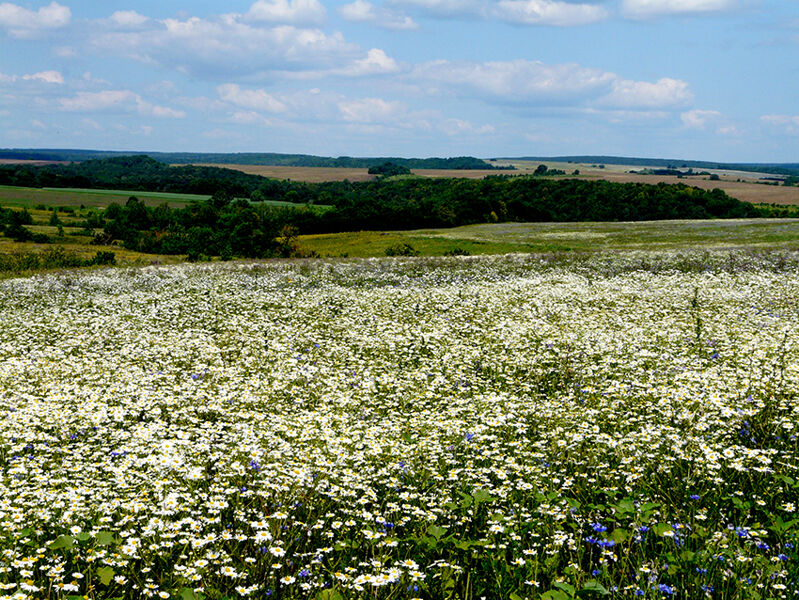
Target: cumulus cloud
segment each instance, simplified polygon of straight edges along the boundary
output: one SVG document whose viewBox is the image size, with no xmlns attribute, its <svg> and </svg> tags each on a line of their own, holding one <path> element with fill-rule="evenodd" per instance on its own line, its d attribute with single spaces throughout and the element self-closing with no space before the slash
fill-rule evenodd
<svg viewBox="0 0 799 600">
<path fill-rule="evenodd" d="M 392 0 L 392 4 L 417 9 L 431 16 L 450 17 L 466 17 L 499 20 L 514 24 L 525 25 L 539 25 L 572 26 L 583 25 L 605 19 L 608 15 L 608 11 L 594 2 L 577 3 L 555 0 Z"/>
<path fill-rule="evenodd" d="M 54 2 L 37 10 L 32 10 L 12 3 L 4 2 L 0 4 L 0 27 L 6 29 L 12 37 L 23 38 L 35 37 L 45 30 L 58 29 L 69 24 L 71 17 L 71 12 L 69 8 Z"/>
<path fill-rule="evenodd" d="M 73 97 L 61 98 L 58 102 L 60 109 L 69 112 L 99 112 L 113 110 L 124 112 L 136 112 L 142 115 L 163 118 L 182 118 L 186 116 L 184 112 L 167 107 L 154 105 L 146 101 L 139 95 L 129 90 L 105 90 L 98 92 L 79 92 Z"/>
<path fill-rule="evenodd" d="M 421 64 L 413 70 L 412 78 L 428 83 L 432 91 L 445 93 L 448 88 L 504 104 L 539 105 L 574 103 L 608 92 L 617 78 L 614 74 L 573 64 L 547 65 L 541 62 L 524 60 L 488 62 L 455 62 L 441 60 Z"/>
<path fill-rule="evenodd" d="M 325 8 L 316 0 L 258 0 L 251 7 L 246 15 L 249 20 L 271 23 L 294 24 L 319 24 L 324 21 L 326 14 Z"/>
<path fill-rule="evenodd" d="M 63 76 L 60 72 L 51 70 L 34 73 L 35 74 L 26 74 L 20 77 L 15 75 L 5 75 L 0 72 L 0 81 L 11 83 L 19 81 L 31 81 L 44 83 L 61 85 L 65 83 Z"/>
<path fill-rule="evenodd" d="M 686 128 L 704 130 L 708 124 L 718 121 L 721 116 L 721 112 L 710 110 L 702 110 L 697 109 L 681 113 L 681 119 Z"/>
<path fill-rule="evenodd" d="M 115 11 L 108 20 L 114 25 L 121 28 L 136 28 L 144 25 L 151 19 L 132 10 L 126 11 Z"/>
<path fill-rule="evenodd" d="M 723 11 L 735 8 L 738 4 L 738 0 L 623 0 L 621 7 L 623 15 L 635 19 L 644 19 L 672 15 L 688 15 Z"/>
<path fill-rule="evenodd" d="M 603 7 L 591 4 L 574 4 L 549 0 L 500 0 L 491 13 L 497 18 L 515 24 L 569 26 L 583 25 L 603 20 L 607 17 L 608 13 Z"/>
<path fill-rule="evenodd" d="M 327 34 L 318 29 L 301 28 L 290 25 L 262 26 L 244 22 L 240 15 L 226 15 L 221 17 L 204 19 L 197 17 L 148 21 L 143 27 L 133 31 L 120 30 L 101 33 L 94 38 L 93 45 L 100 50 L 122 54 L 132 58 L 174 69 L 196 76 L 211 78 L 229 78 L 233 76 L 258 77 L 276 70 L 296 71 L 328 65 L 329 67 L 356 59 L 362 53 L 358 47 L 345 41 L 340 33 Z"/>
<path fill-rule="evenodd" d="M 405 115 L 406 111 L 406 107 L 402 102 L 396 101 L 390 101 L 379 98 L 365 98 L 342 101 L 338 105 L 342 117 L 345 121 L 355 123 L 378 123 L 390 121 L 395 121 Z"/>
<path fill-rule="evenodd" d="M 49 70 L 51 71 L 44 71 L 28 75 L 24 75 L 21 79 L 28 80 L 39 81 L 44 83 L 57 84 L 64 84 L 64 79 L 61 73 L 57 71 Z"/>
<path fill-rule="evenodd" d="M 235 84 L 225 84 L 217 87 L 217 91 L 221 99 L 238 107 L 244 108 L 257 111 L 275 113 L 285 112 L 287 108 L 285 104 L 270 94 L 263 90 L 246 90 Z"/>
<path fill-rule="evenodd" d="M 338 69 L 334 69 L 332 73 L 341 75 L 354 76 L 360 76 L 375 75 L 395 73 L 401 70 L 401 68 L 397 61 L 390 57 L 381 49 L 371 49 L 364 58 L 355 60 L 348 66 Z"/>
<path fill-rule="evenodd" d="M 613 82 L 613 89 L 610 93 L 599 100 L 599 104 L 618 108 L 647 109 L 675 109 L 687 106 L 693 101 L 694 97 L 688 85 L 685 81 L 668 78 L 663 78 L 654 83 L 641 81 L 617 80 Z"/>
<path fill-rule="evenodd" d="M 408 16 L 384 7 L 378 7 L 371 3 L 365 0 L 355 0 L 353 3 L 341 6 L 338 10 L 341 17 L 348 21 L 368 23 L 382 28 L 396 30 L 410 30 L 418 28 L 418 24 Z"/>
<path fill-rule="evenodd" d="M 786 133 L 792 135 L 799 135 L 799 115 L 795 116 L 779 114 L 769 114 L 760 117 L 761 122 L 769 126 L 774 130 L 781 133 Z"/>
</svg>

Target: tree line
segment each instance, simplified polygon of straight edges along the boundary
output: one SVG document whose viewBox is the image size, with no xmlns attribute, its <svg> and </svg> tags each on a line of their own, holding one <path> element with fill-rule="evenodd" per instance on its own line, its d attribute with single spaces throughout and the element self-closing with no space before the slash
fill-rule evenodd
<svg viewBox="0 0 799 600">
<path fill-rule="evenodd" d="M 201 170 L 199 183 L 191 179 L 184 167 L 169 167 L 145 157 L 88 161 L 69 170 L 48 168 L 0 169 L 0 182 L 28 173 L 39 182 L 57 176 L 84 176 L 88 187 L 113 187 L 182 192 L 197 191 L 197 185 L 212 196 L 208 200 L 193 202 L 180 209 L 164 204 L 150 208 L 133 196 L 124 205 L 112 204 L 100 215 L 95 215 L 87 227 L 99 229 L 97 244 L 119 239 L 127 248 L 148 253 L 255 257 L 288 256 L 297 253 L 296 235 L 349 231 L 451 227 L 485 222 L 630 221 L 674 219 L 743 218 L 770 216 L 799 216 L 799 208 L 754 206 L 731 197 L 720 189 L 706 190 L 686 185 L 629 183 L 536 176 L 493 175 L 483 179 L 402 177 L 363 182 L 306 183 L 276 180 L 222 169 Z M 17 233 L 25 229 L 24 216 L 8 215 L 19 211 L 0 212 L 0 225 Z M 289 206 L 276 206 L 268 201 L 289 202 Z"/>
</svg>

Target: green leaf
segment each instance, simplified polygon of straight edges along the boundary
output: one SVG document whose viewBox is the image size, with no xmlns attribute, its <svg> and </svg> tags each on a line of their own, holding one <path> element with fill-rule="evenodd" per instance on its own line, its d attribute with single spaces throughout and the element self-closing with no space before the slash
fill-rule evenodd
<svg viewBox="0 0 799 600">
<path fill-rule="evenodd" d="M 104 586 L 108 586 L 112 580 L 115 574 L 113 568 L 106 566 L 97 570 L 97 575 Z"/>
<path fill-rule="evenodd" d="M 573 597 L 575 593 L 575 589 L 572 585 L 565 583 L 561 582 L 557 582 L 553 585 L 557 588 L 569 594 L 570 597 Z"/>
<path fill-rule="evenodd" d="M 630 499 L 624 499 L 618 503 L 615 507 L 615 511 L 619 516 L 629 514 L 635 513 L 635 507 L 633 501 Z"/>
<path fill-rule="evenodd" d="M 672 529 L 670 525 L 666 523 L 659 523 L 653 527 L 653 532 L 659 536 L 663 536 L 667 531 L 671 531 Z"/>
<path fill-rule="evenodd" d="M 523 598 L 516 593 L 514 592 L 510 594 L 509 599 L 510 600 L 523 600 Z"/>
<path fill-rule="evenodd" d="M 343 596 L 337 591 L 332 589 L 326 589 L 321 591 L 316 595 L 316 600 L 344 600 Z"/>
<path fill-rule="evenodd" d="M 198 600 L 198 596 L 195 593 L 193 589 L 189 588 L 183 588 L 180 592 L 180 596 L 182 600 Z"/>
<path fill-rule="evenodd" d="M 99 546 L 106 546 L 115 545 L 116 541 L 114 534 L 108 531 L 101 531 L 96 534 L 96 541 Z"/>
<path fill-rule="evenodd" d="M 610 538 L 617 543 L 622 543 L 626 541 L 629 537 L 629 533 L 624 529 L 620 528 L 615 528 L 611 534 Z"/>
<path fill-rule="evenodd" d="M 493 500 L 491 494 L 486 490 L 476 490 L 472 495 L 475 505 L 478 505 L 485 502 L 489 502 Z"/>
<path fill-rule="evenodd" d="M 437 541 L 441 539 L 446 532 L 446 528 L 436 525 L 432 525 L 427 529 L 427 533 L 435 538 Z"/>
<path fill-rule="evenodd" d="M 550 590 L 541 595 L 541 600 L 571 600 L 571 596 L 570 596 L 559 590 Z"/>
<path fill-rule="evenodd" d="M 91 539 L 91 534 L 87 532 L 81 532 L 76 535 L 77 540 L 81 542 L 87 541 L 87 540 Z"/>
<path fill-rule="evenodd" d="M 67 535 L 62 535 L 57 538 L 53 542 L 49 544 L 49 548 L 54 550 L 63 548 L 70 549 L 74 546 L 74 537 Z"/>
<path fill-rule="evenodd" d="M 586 582 L 578 593 L 582 595 L 592 594 L 609 595 L 609 591 L 597 581 L 592 580 Z"/>
</svg>

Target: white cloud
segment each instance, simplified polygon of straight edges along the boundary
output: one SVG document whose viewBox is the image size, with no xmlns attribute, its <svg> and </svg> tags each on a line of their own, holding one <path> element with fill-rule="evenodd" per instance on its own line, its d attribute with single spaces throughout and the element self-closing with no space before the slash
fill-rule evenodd
<svg viewBox="0 0 799 600">
<path fill-rule="evenodd" d="M 125 11 L 117 11 L 113 13 L 109 19 L 112 24 L 122 28 L 135 28 L 143 26 L 150 21 L 149 17 L 140 14 L 132 10 Z"/>
<path fill-rule="evenodd" d="M 396 73 L 402 69 L 397 61 L 390 57 L 381 49 L 371 49 L 364 58 L 355 60 L 349 65 L 340 69 L 334 69 L 332 73 L 350 76 L 362 76 Z"/>
<path fill-rule="evenodd" d="M 448 90 L 459 90 L 470 95 L 477 95 L 498 103 L 526 105 L 572 104 L 608 92 L 618 77 L 614 74 L 573 64 L 549 65 L 539 62 L 520 60 L 501 62 L 453 62 L 442 60 L 422 64 L 416 67 L 411 75 L 413 79 L 429 82 L 429 91 L 447 94 Z"/>
<path fill-rule="evenodd" d="M 363 99 L 347 100 L 339 102 L 338 106 L 342 117 L 346 121 L 356 123 L 379 123 L 389 121 L 395 121 L 405 115 L 406 111 L 406 107 L 402 102 L 394 101 L 389 101 L 378 98 L 365 98 Z"/>
<path fill-rule="evenodd" d="M 515 24 L 569 26 L 583 25 L 603 20 L 609 15 L 603 7 L 590 4 L 576 4 L 547 0 L 501 0 L 492 11 L 496 18 Z"/>
<path fill-rule="evenodd" d="M 184 20 L 172 19 L 148 22 L 145 27 L 135 31 L 112 31 L 98 34 L 92 42 L 99 50 L 121 54 L 148 63 L 154 63 L 195 76 L 214 79 L 230 79 L 234 77 L 261 77 L 276 70 L 295 71 L 311 68 L 332 67 L 338 64 L 349 62 L 362 54 L 358 47 L 345 41 L 340 33 L 327 34 L 317 29 L 298 28 L 290 25 L 256 26 L 241 21 L 241 15 L 227 15 L 209 20 L 193 17 Z"/>
<path fill-rule="evenodd" d="M 786 133 L 791 135 L 795 135 L 799 134 L 799 115 L 795 116 L 777 114 L 761 115 L 760 120 L 774 130 L 780 133 Z"/>
<path fill-rule="evenodd" d="M 263 90 L 245 90 L 235 84 L 225 84 L 217 87 L 217 91 L 221 99 L 234 105 L 239 107 L 257 111 L 275 113 L 285 112 L 287 109 L 286 105 L 272 95 Z"/>
<path fill-rule="evenodd" d="M 316 0 L 257 0 L 251 7 L 246 15 L 248 19 L 261 22 L 291 24 L 319 24 L 324 21 L 326 14 L 325 8 Z"/>
<path fill-rule="evenodd" d="M 647 109 L 675 109 L 687 106 L 693 101 L 694 97 L 687 83 L 683 81 L 669 78 L 663 78 L 654 83 L 648 82 L 624 80 L 615 80 L 612 92 L 599 100 L 599 104 L 620 108 Z"/>
<path fill-rule="evenodd" d="M 494 19 L 520 25 L 539 25 L 572 26 L 582 25 L 602 20 L 608 17 L 608 11 L 595 3 L 578 3 L 556 0 L 391 0 L 394 5 L 416 8 L 431 16 L 448 17 L 469 17 L 483 19 Z"/>
<path fill-rule="evenodd" d="M 634 19 L 644 19 L 672 15 L 685 15 L 706 13 L 723 11 L 732 9 L 738 6 L 738 0 L 623 0 L 621 8 L 624 15 Z"/>
<path fill-rule="evenodd" d="M 24 75 L 21 79 L 28 80 L 39 81 L 52 84 L 64 84 L 64 78 L 60 72 L 51 70 L 49 71 L 44 71 L 29 75 Z"/>
<path fill-rule="evenodd" d="M 4 2 L 0 4 L 0 27 L 7 29 L 12 37 L 27 38 L 35 37 L 42 31 L 64 27 L 70 22 L 71 16 L 70 9 L 55 2 L 34 11 L 12 3 Z"/>
<path fill-rule="evenodd" d="M 384 7 L 378 7 L 371 3 L 365 0 L 355 0 L 354 2 L 342 6 L 338 9 L 341 17 L 348 21 L 369 23 L 382 28 L 396 30 L 410 30 L 418 28 L 418 24 L 412 19 L 405 15 Z"/>
<path fill-rule="evenodd" d="M 129 90 L 105 90 L 98 92 L 78 92 L 74 97 L 62 98 L 58 101 L 61 110 L 72 112 L 99 112 L 111 110 L 116 110 L 122 112 L 136 112 L 142 115 L 163 118 L 170 118 L 177 119 L 186 117 L 184 112 L 167 107 L 154 105 L 146 101 L 139 95 Z"/>
<path fill-rule="evenodd" d="M 709 123 L 718 121 L 721 116 L 721 112 L 710 110 L 702 110 L 697 109 L 681 113 L 681 119 L 686 128 L 704 130 Z"/>
</svg>

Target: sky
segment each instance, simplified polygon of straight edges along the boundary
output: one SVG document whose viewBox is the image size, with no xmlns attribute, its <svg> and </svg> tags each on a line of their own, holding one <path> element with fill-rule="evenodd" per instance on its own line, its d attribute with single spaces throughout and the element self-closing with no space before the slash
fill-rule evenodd
<svg viewBox="0 0 799 600">
<path fill-rule="evenodd" d="M 69 148 L 141 151 L 305 153 L 328 156 L 458 156 L 501 157 L 599 154 L 738 162 L 799 162 L 799 0 L 135 0 L 0 1 L 0 148 Z"/>
</svg>

